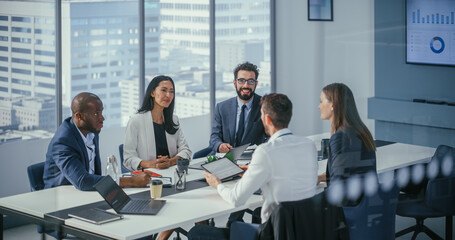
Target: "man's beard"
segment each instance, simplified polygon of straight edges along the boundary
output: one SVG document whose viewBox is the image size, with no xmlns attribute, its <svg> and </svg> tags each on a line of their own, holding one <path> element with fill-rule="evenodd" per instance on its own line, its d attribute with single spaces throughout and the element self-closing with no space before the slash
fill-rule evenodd
<svg viewBox="0 0 455 240">
<path fill-rule="evenodd" d="M 236 88 L 236 93 L 237 91 L 238 97 L 242 100 L 247 101 L 251 99 L 253 96 L 255 92 L 255 89 L 245 88 L 239 88 L 241 89 Z M 250 90 L 250 94 L 248 95 L 242 95 L 242 92 L 241 94 L 242 89 L 248 89 Z"/>
</svg>

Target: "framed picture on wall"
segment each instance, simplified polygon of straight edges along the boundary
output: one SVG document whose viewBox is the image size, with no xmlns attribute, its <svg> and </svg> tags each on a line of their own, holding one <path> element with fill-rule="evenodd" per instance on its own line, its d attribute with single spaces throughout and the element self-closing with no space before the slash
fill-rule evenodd
<svg viewBox="0 0 455 240">
<path fill-rule="evenodd" d="M 333 21 L 333 0 L 308 0 L 308 20 L 311 21 Z"/>
</svg>

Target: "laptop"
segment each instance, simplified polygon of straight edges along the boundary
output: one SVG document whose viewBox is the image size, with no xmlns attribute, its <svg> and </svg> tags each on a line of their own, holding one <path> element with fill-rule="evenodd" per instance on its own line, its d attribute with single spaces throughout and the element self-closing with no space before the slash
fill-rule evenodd
<svg viewBox="0 0 455 240">
<path fill-rule="evenodd" d="M 102 179 L 96 184 L 94 186 L 98 192 L 105 200 L 117 213 L 122 214 L 152 215 L 156 215 L 167 201 L 163 200 L 155 200 L 131 199 L 123 190 L 110 176 L 107 176 Z"/>
<path fill-rule="evenodd" d="M 238 147 L 229 149 L 229 151 L 223 156 L 225 156 L 230 153 L 231 153 L 233 158 L 235 161 L 239 160 L 240 157 L 248 147 L 250 145 L 249 143 Z M 207 161 L 204 161 L 200 162 L 189 165 L 189 168 L 192 169 L 205 170 L 200 166 L 203 164 L 207 163 Z"/>
</svg>

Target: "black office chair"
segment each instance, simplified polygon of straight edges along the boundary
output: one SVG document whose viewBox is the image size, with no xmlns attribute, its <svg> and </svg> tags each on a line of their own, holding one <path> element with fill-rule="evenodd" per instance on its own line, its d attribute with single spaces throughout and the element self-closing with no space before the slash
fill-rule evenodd
<svg viewBox="0 0 455 240">
<path fill-rule="evenodd" d="M 351 206 L 343 207 L 344 213 L 349 229 L 350 240 L 359 240 L 367 238 L 371 240 L 391 240 L 395 239 L 395 225 L 396 211 L 398 200 L 399 188 L 395 185 L 391 190 L 383 191 L 380 185 L 377 192 L 371 196 L 364 195 L 360 203 L 355 206 Z"/>
<path fill-rule="evenodd" d="M 131 171 L 123 165 L 124 160 L 123 155 L 123 144 L 120 144 L 119 147 L 120 162 L 121 168 L 122 173 L 127 173 Z"/>
<path fill-rule="evenodd" d="M 27 167 L 27 172 L 31 189 L 32 193 L 34 191 L 38 191 L 44 189 L 44 183 L 43 178 L 45 162 L 41 162 L 39 163 L 33 164 Z M 56 231 L 52 230 L 46 230 L 44 226 L 38 225 L 37 228 L 37 232 L 43 234 L 48 234 L 53 237 L 59 239 L 65 238 L 74 239 L 74 237 L 72 236 L 67 236 L 66 234 L 62 234 Z M 60 234 L 60 238 L 58 237 Z M 43 235 L 43 239 L 45 238 Z"/>
<path fill-rule="evenodd" d="M 198 151 L 193 154 L 193 159 L 195 159 L 205 157 L 209 155 L 212 149 L 209 147 L 211 146 L 207 147 Z"/>
<path fill-rule="evenodd" d="M 34 191 L 42 190 L 44 187 L 43 175 L 44 171 L 44 167 L 45 163 L 44 162 L 40 162 L 42 163 L 39 163 L 28 166 L 27 171 L 30 185 L 32 193 Z"/>
<path fill-rule="evenodd" d="M 431 161 L 427 166 L 429 167 L 430 165 L 437 166 L 438 175 L 428 179 L 428 182 L 423 190 L 420 194 L 415 194 L 409 193 L 400 195 L 397 210 L 397 215 L 405 217 L 412 217 L 416 219 L 416 225 L 407 228 L 398 232 L 395 236 L 398 237 L 414 231 L 412 238 L 414 240 L 420 232 L 423 232 L 433 239 L 443 239 L 423 224 L 426 218 L 446 217 L 446 239 L 452 239 L 452 217 L 455 213 L 455 164 L 454 160 L 455 156 L 455 149 L 449 146 L 441 145 L 437 149 Z M 447 163 L 442 163 L 445 161 L 451 161 L 452 171 L 447 173 Z"/>
</svg>

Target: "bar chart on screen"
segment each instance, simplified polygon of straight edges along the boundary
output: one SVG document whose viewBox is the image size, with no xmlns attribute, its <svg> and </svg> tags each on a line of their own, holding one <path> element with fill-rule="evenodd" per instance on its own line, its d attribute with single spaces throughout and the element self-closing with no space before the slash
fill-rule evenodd
<svg viewBox="0 0 455 240">
<path fill-rule="evenodd" d="M 445 0 L 406 0 L 406 32 L 407 63 L 416 63 L 442 65 L 455 65 L 455 1 Z"/>
</svg>

